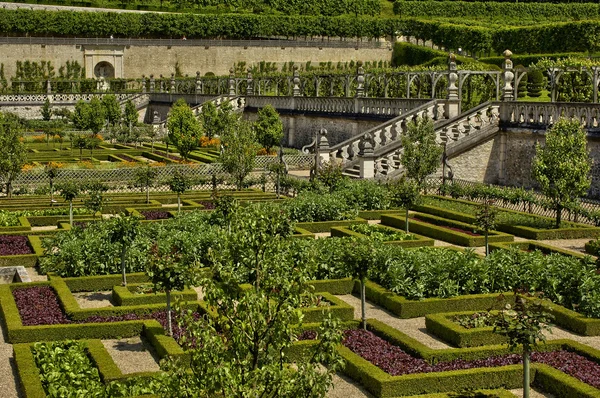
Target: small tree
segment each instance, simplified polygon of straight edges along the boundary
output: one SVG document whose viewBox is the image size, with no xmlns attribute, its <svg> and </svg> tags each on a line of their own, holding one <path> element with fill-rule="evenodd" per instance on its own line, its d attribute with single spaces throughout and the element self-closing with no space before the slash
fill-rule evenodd
<svg viewBox="0 0 600 398">
<path fill-rule="evenodd" d="M 419 118 L 415 121 L 408 122 L 406 134 L 402 136 L 401 140 L 403 148 L 403 152 L 400 161 L 405 170 L 406 176 L 416 181 L 420 189 L 423 189 L 425 178 L 436 170 L 440 162 L 443 151 L 442 147 L 436 143 L 433 122 L 427 118 Z"/>
<path fill-rule="evenodd" d="M 366 297 L 365 288 L 369 270 L 373 264 L 373 241 L 367 238 L 355 239 L 351 239 L 346 247 L 345 256 L 345 260 L 347 265 L 351 271 L 353 277 L 359 279 L 360 283 L 361 317 L 363 329 L 367 330 L 366 313 Z"/>
<path fill-rule="evenodd" d="M 202 127 L 189 106 L 183 99 L 179 99 L 172 107 L 168 115 L 167 124 L 169 141 L 175 145 L 184 160 L 188 160 L 189 153 L 196 149 L 199 145 L 202 134 Z"/>
<path fill-rule="evenodd" d="M 578 198 L 586 193 L 591 184 L 590 172 L 591 168 L 591 162 L 587 148 L 586 132 L 582 128 L 579 122 L 575 120 L 560 119 L 546 134 L 545 146 L 536 145 L 536 154 L 533 161 L 533 176 L 539 184 L 542 191 L 551 201 L 556 212 L 556 228 L 560 228 L 562 211 L 565 206 L 578 200 Z"/>
<path fill-rule="evenodd" d="M 485 248 L 486 256 L 489 255 L 489 246 L 488 239 L 489 231 L 495 229 L 496 225 L 497 209 L 493 205 L 494 201 L 486 197 L 481 205 L 477 211 L 476 216 L 476 225 L 484 230 L 485 242 Z"/>
<path fill-rule="evenodd" d="M 146 202 L 148 205 L 150 201 L 149 190 L 152 185 L 153 186 L 155 180 L 157 176 L 157 171 L 147 164 L 146 166 L 140 167 L 136 169 L 134 185 L 137 187 L 141 187 L 145 189 L 146 195 Z"/>
<path fill-rule="evenodd" d="M 125 108 L 123 116 L 124 122 L 127 126 L 129 128 L 131 128 L 137 124 L 138 118 L 138 112 L 133 101 L 129 100 L 125 103 Z"/>
<path fill-rule="evenodd" d="M 506 304 L 504 310 L 502 310 L 496 318 L 493 331 L 508 338 L 509 349 L 514 350 L 522 346 L 523 352 L 523 398 L 529 398 L 530 382 L 530 354 L 533 348 L 537 346 L 539 341 L 545 342 L 546 338 L 542 331 L 546 330 L 551 331 L 550 323 L 553 317 L 548 313 L 541 301 L 531 302 L 523 295 L 515 293 L 515 305 L 513 310 L 510 304 Z"/>
<path fill-rule="evenodd" d="M 43 121 L 50 121 L 52 116 L 52 111 L 50 102 L 48 98 L 47 97 L 41 109 L 41 113 Z"/>
<path fill-rule="evenodd" d="M 80 188 L 78 184 L 72 181 L 70 181 L 62 184 L 57 187 L 61 195 L 65 201 L 69 202 L 69 218 L 70 226 L 73 227 L 73 200 L 78 196 L 80 192 Z"/>
<path fill-rule="evenodd" d="M 90 111 L 91 113 L 90 105 L 82 100 L 80 100 L 76 103 L 74 111 L 71 115 L 71 120 L 75 128 L 79 130 L 89 130 Z"/>
<path fill-rule="evenodd" d="M 7 117 L 5 114 L 0 117 L 0 177 L 5 184 L 8 197 L 12 197 L 12 183 L 21 172 L 22 168 L 26 164 L 27 155 L 25 146 L 22 140 L 21 127 L 17 119 L 12 117 Z"/>
<path fill-rule="evenodd" d="M 82 157 L 83 149 L 86 149 L 88 144 L 87 139 L 87 137 L 82 135 L 75 135 L 71 136 L 71 142 L 72 148 L 74 147 L 79 149 L 80 155 L 80 160 L 82 160 Z"/>
<path fill-rule="evenodd" d="M 220 133 L 221 129 L 221 122 L 216 106 L 212 101 L 208 101 L 202 105 L 201 115 L 200 117 L 203 129 L 206 136 L 211 139 Z"/>
<path fill-rule="evenodd" d="M 108 186 L 100 181 L 91 181 L 85 185 L 85 189 L 88 195 L 88 198 L 84 200 L 84 206 L 93 212 L 93 216 L 95 219 L 95 214 L 102 211 L 104 207 L 106 200 L 103 194 L 108 190 Z"/>
<path fill-rule="evenodd" d="M 181 196 L 184 192 L 190 188 L 191 184 L 191 180 L 186 176 L 179 171 L 175 171 L 175 172 L 169 182 L 169 186 L 171 191 L 175 192 L 177 195 L 178 213 L 180 213 L 181 207 Z"/>
<path fill-rule="evenodd" d="M 102 130 L 105 124 L 106 120 L 106 113 L 105 108 L 102 103 L 98 97 L 94 96 L 91 100 L 89 104 L 89 109 L 87 127 L 89 129 L 96 135 Z"/>
<path fill-rule="evenodd" d="M 99 136 L 94 134 L 94 135 L 85 138 L 85 147 L 90 150 L 90 157 L 93 158 L 93 150 L 98 148 L 102 140 Z"/>
<path fill-rule="evenodd" d="M 44 171 L 49 180 L 50 191 L 51 201 L 51 207 L 54 203 L 54 179 L 57 177 L 58 173 L 59 165 L 53 162 L 50 162 L 45 165 Z"/>
<path fill-rule="evenodd" d="M 410 180 L 403 178 L 390 187 L 391 201 L 393 206 L 403 207 L 405 210 L 405 232 L 409 234 L 409 210 L 420 202 L 421 198 L 419 185 L 414 180 Z"/>
<path fill-rule="evenodd" d="M 269 104 L 258 111 L 258 118 L 254 125 L 255 130 L 258 143 L 262 145 L 266 150 L 267 154 L 270 154 L 271 148 L 280 143 L 283 137 L 283 124 L 278 113 L 273 106 Z"/>
<path fill-rule="evenodd" d="M 248 122 L 238 121 L 235 129 L 229 130 L 222 136 L 222 141 L 224 149 L 221 155 L 220 160 L 227 172 L 233 176 L 238 190 L 243 189 L 243 182 L 245 178 L 252 170 L 254 166 L 254 162 L 258 148 L 255 138 L 256 138 L 253 130 Z"/>
<path fill-rule="evenodd" d="M 161 249 L 158 244 L 155 244 L 150 251 L 151 256 L 147 267 L 146 272 L 156 291 L 165 291 L 167 303 L 167 329 L 169 336 L 173 336 L 171 308 L 171 292 L 183 290 L 187 286 L 192 285 L 196 273 L 182 262 L 180 251 L 175 247 L 169 247 L 165 249 Z"/>
<path fill-rule="evenodd" d="M 101 103 L 104 109 L 104 113 L 109 125 L 114 125 L 118 123 L 121 119 L 122 114 L 120 105 L 117 100 L 115 95 L 110 94 L 103 96 Z"/>
<path fill-rule="evenodd" d="M 117 217 L 112 217 L 109 222 L 111 223 L 110 226 L 109 239 L 112 244 L 121 243 L 121 255 L 122 285 L 127 286 L 126 273 L 126 257 L 129 247 L 131 246 L 138 235 L 140 230 L 139 218 L 134 216 L 126 216 L 122 214 Z"/>
</svg>

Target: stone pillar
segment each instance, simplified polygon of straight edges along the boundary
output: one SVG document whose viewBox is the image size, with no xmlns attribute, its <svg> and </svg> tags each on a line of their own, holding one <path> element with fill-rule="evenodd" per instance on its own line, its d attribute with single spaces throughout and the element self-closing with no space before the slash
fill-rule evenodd
<svg viewBox="0 0 600 398">
<path fill-rule="evenodd" d="M 293 78 L 293 96 L 299 96 L 301 95 L 300 86 L 300 81 L 298 67 L 294 65 Z"/>
<path fill-rule="evenodd" d="M 513 67 L 513 63 L 511 59 L 512 53 L 511 51 L 507 49 L 502 53 L 505 59 L 502 65 L 503 69 L 502 77 L 503 81 L 503 86 L 501 96 L 501 101 L 515 101 L 514 92 L 512 84 L 514 77 Z"/>
<path fill-rule="evenodd" d="M 160 117 L 158 111 L 154 110 L 156 111 L 153 111 L 153 124 L 159 124 L 160 122 Z"/>
<path fill-rule="evenodd" d="M 366 133 L 362 136 L 359 145 L 359 153 L 360 177 L 364 179 L 369 179 L 374 178 L 375 174 L 375 165 L 374 144 L 374 140 L 372 134 Z"/>
<path fill-rule="evenodd" d="M 251 68 L 248 68 L 247 73 L 247 95 L 252 96 L 250 95 L 254 95 L 253 84 L 253 80 L 251 70 Z"/>
<path fill-rule="evenodd" d="M 448 119 L 458 116 L 460 113 L 460 105 L 459 90 L 456 84 L 458 80 L 457 68 L 455 54 L 453 53 L 449 53 L 448 72 L 448 83 L 446 104 L 445 111 L 445 117 Z"/>
<path fill-rule="evenodd" d="M 175 78 L 173 72 L 171 75 L 170 84 L 170 88 L 169 92 L 171 93 L 175 93 L 176 89 L 175 82 Z"/>
<path fill-rule="evenodd" d="M 146 89 L 146 79 L 145 75 L 142 75 L 141 85 L 142 87 L 142 93 L 146 93 L 147 92 Z"/>
<path fill-rule="evenodd" d="M 159 92 L 163 93 L 165 89 L 164 85 L 164 81 L 163 76 L 161 73 L 159 76 Z"/>
<path fill-rule="evenodd" d="M 329 149 L 329 145 L 327 135 L 327 129 L 321 128 L 318 133 L 316 146 L 317 145 L 319 159 L 318 160 L 320 165 L 330 162 Z"/>
<path fill-rule="evenodd" d="M 294 147 L 295 143 L 295 116 L 294 118 L 293 116 L 289 118 L 288 133 L 288 143 L 287 141 L 289 147 Z"/>
<path fill-rule="evenodd" d="M 357 86 L 356 97 L 360 98 L 365 96 L 365 91 L 364 87 L 365 79 L 365 73 L 364 69 L 362 65 L 362 61 L 358 61 L 357 66 L 358 64 L 357 73 Z"/>
<path fill-rule="evenodd" d="M 154 93 L 155 91 L 155 81 L 154 76 L 152 73 L 150 76 L 149 85 L 149 89 L 150 93 Z"/>
<path fill-rule="evenodd" d="M 47 94 L 51 94 L 52 90 L 51 86 L 51 82 L 49 78 L 46 82 L 46 92 Z"/>
<path fill-rule="evenodd" d="M 202 92 L 202 81 L 200 77 L 200 72 L 198 71 L 196 72 L 195 89 L 195 93 L 197 94 L 201 94 Z"/>
<path fill-rule="evenodd" d="M 233 68 L 230 68 L 229 73 L 230 71 L 229 78 L 229 96 L 235 96 L 236 94 L 236 84 L 234 70 Z"/>
</svg>

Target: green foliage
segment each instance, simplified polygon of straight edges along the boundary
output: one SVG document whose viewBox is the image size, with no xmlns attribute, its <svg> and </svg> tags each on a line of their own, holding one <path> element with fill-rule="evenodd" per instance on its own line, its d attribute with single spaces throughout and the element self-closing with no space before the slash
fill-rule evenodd
<svg viewBox="0 0 600 398">
<path fill-rule="evenodd" d="M 282 206 L 287 209 L 292 220 L 299 222 L 308 222 L 338 220 L 346 220 L 356 218 L 358 213 L 354 205 L 348 202 L 340 194 L 325 194 L 313 192 L 303 192 L 297 196 L 294 200 L 285 202 Z"/>
<path fill-rule="evenodd" d="M 183 159 L 187 162 L 189 154 L 199 146 L 202 133 L 202 126 L 187 103 L 183 98 L 174 103 L 169 112 L 167 121 L 168 137 L 169 141 L 175 145 Z"/>
<path fill-rule="evenodd" d="M 126 125 L 130 127 L 134 126 L 137 124 L 138 118 L 138 113 L 136 108 L 135 105 L 132 100 L 128 100 L 125 105 L 125 111 L 124 109 L 123 119 Z"/>
<path fill-rule="evenodd" d="M 41 109 L 41 111 L 42 119 L 45 121 L 50 121 L 50 120 L 52 116 L 52 111 L 49 99 L 47 97 Z"/>
<path fill-rule="evenodd" d="M 376 225 L 364 224 L 355 224 L 348 227 L 351 231 L 359 233 L 367 236 L 374 241 L 379 242 L 395 241 L 416 240 L 417 238 L 413 235 L 397 230 L 390 229 L 382 227 Z"/>
<path fill-rule="evenodd" d="M 361 179 L 357 180 L 350 180 L 344 179 L 343 184 L 335 184 L 337 187 L 336 194 L 343 198 L 349 204 L 360 210 L 384 210 L 389 209 L 392 205 L 389 191 L 385 186 L 374 181 Z"/>
<path fill-rule="evenodd" d="M 317 180 L 321 183 L 326 187 L 328 187 L 330 192 L 333 192 L 338 189 L 344 186 L 348 182 L 348 178 L 343 175 L 342 170 L 342 166 L 339 162 L 331 161 L 321 165 L 317 173 Z"/>
<path fill-rule="evenodd" d="M 0 181 L 5 184 L 8 196 L 11 197 L 12 193 L 12 183 L 21 172 L 22 167 L 26 163 L 27 155 L 25 146 L 21 140 L 22 135 L 21 131 L 21 127 L 19 123 L 16 119 L 3 113 L 0 117 Z"/>
<path fill-rule="evenodd" d="M 101 101 L 104 108 L 104 113 L 109 124 L 114 125 L 121 121 L 121 108 L 117 100 L 115 95 L 111 94 L 103 96 Z"/>
<path fill-rule="evenodd" d="M 258 117 L 254 125 L 254 129 L 256 133 L 256 138 L 259 144 L 266 149 L 268 155 L 270 152 L 272 147 L 279 145 L 283 137 L 283 124 L 278 113 L 273 106 L 270 104 L 258 110 Z"/>
<path fill-rule="evenodd" d="M 422 187 L 426 177 L 435 171 L 440 164 L 443 150 L 435 141 L 436 138 L 433 127 L 433 121 L 426 118 L 420 118 L 415 121 L 408 122 L 407 131 L 402 137 L 402 144 L 404 151 L 401 157 L 401 162 L 407 177 L 415 180 L 420 188 Z"/>
<path fill-rule="evenodd" d="M 222 124 L 221 118 L 219 117 L 219 113 L 215 104 L 211 101 L 208 101 L 202 105 L 202 108 L 200 118 L 205 135 L 210 139 L 211 139 L 219 134 L 222 128 L 221 124 Z"/>
<path fill-rule="evenodd" d="M 591 162 L 587 148 L 586 132 L 581 128 L 579 121 L 562 119 L 553 125 L 546 135 L 545 147 L 537 145 L 532 170 L 533 176 L 540 185 L 542 192 L 552 201 L 556 214 L 556 228 L 560 228 L 562 209 L 567 205 L 576 201 L 586 193 L 591 184 L 590 172 L 591 168 Z"/>
<path fill-rule="evenodd" d="M 416 181 L 403 178 L 392 183 L 389 187 L 389 191 L 390 193 L 392 206 L 403 207 L 401 208 L 409 209 L 420 203 L 421 199 L 420 188 Z"/>
<path fill-rule="evenodd" d="M 101 212 L 106 202 L 106 199 L 103 194 L 108 190 L 108 186 L 100 181 L 89 181 L 85 186 L 85 191 L 87 191 L 88 197 L 84 200 L 84 204 L 86 208 L 92 213 Z"/>
<path fill-rule="evenodd" d="M 191 184 L 191 179 L 177 170 L 173 173 L 172 177 L 169 181 L 169 187 L 171 191 L 178 194 L 182 194 L 190 188 Z"/>
<path fill-rule="evenodd" d="M 238 120 L 235 124 L 226 130 L 221 137 L 221 141 L 224 147 L 224 150 L 220 157 L 220 160 L 226 170 L 234 179 L 238 189 L 242 189 L 244 180 L 254 167 L 254 162 L 258 148 L 256 141 L 256 136 L 254 131 L 249 123 L 244 121 Z"/>
<path fill-rule="evenodd" d="M 76 183 L 71 181 L 67 181 L 69 182 L 62 183 L 57 186 L 57 189 L 65 201 L 71 202 L 79 195 L 80 191 L 80 186 Z"/>
<path fill-rule="evenodd" d="M 528 80 L 527 85 L 528 95 L 533 98 L 537 98 L 541 96 L 541 93 L 544 87 L 544 83 L 545 79 L 542 71 L 538 69 L 534 69 L 529 71 L 527 75 Z"/>
<path fill-rule="evenodd" d="M 149 203 L 149 189 L 154 185 L 157 175 L 157 171 L 150 166 L 151 165 L 147 165 L 142 167 L 137 168 L 135 172 L 134 182 L 134 186 L 143 188 L 146 192 L 146 202 Z"/>
</svg>

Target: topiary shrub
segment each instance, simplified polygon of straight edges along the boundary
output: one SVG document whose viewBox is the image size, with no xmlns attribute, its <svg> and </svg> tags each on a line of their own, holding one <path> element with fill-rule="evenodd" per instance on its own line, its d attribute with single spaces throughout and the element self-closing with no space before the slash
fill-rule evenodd
<svg viewBox="0 0 600 398">
<path fill-rule="evenodd" d="M 535 69 L 528 72 L 527 77 L 528 81 L 527 86 L 528 93 L 530 98 L 536 98 L 541 96 L 541 92 L 544 86 L 544 76 L 541 70 Z"/>
</svg>

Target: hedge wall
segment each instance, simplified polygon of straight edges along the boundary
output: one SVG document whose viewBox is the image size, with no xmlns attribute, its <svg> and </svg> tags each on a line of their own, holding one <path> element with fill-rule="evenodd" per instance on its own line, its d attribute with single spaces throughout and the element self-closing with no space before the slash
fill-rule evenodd
<svg viewBox="0 0 600 398">
<path fill-rule="evenodd" d="M 125 286 L 114 285 L 112 291 L 112 299 L 116 306 L 133 306 L 155 304 L 166 304 L 166 293 L 162 292 L 143 294 L 137 294 L 131 291 L 141 285 L 137 284 L 129 284 Z M 198 301 L 197 291 L 187 288 L 182 291 L 175 291 L 171 292 L 172 301 L 174 302 L 180 298 L 185 301 Z"/>
<path fill-rule="evenodd" d="M 356 219 L 350 220 L 331 221 L 311 222 L 304 222 L 296 223 L 296 227 L 307 230 L 313 233 L 329 232 L 331 227 L 342 226 L 347 226 L 355 224 L 366 224 L 368 221 L 358 217 Z"/>
<path fill-rule="evenodd" d="M 428 332 L 440 338 L 444 341 L 456 347 L 473 347 L 485 345 L 492 345 L 501 344 L 506 342 L 506 337 L 493 333 L 493 327 L 486 327 L 467 329 L 452 321 L 453 317 L 459 315 L 469 315 L 473 312 L 453 312 L 455 313 L 432 314 L 425 315 L 426 327 Z"/>
<path fill-rule="evenodd" d="M 395 245 L 406 248 L 420 247 L 429 246 L 434 246 L 434 239 L 424 237 L 416 234 L 412 234 L 416 239 L 412 240 L 392 241 L 387 241 L 382 243 L 387 244 Z M 344 227 L 333 227 L 330 229 L 332 237 L 367 237 L 364 235 L 353 231 L 348 228 Z M 394 229 L 396 228 L 387 227 L 382 225 L 380 228 L 385 228 Z"/>
</svg>

